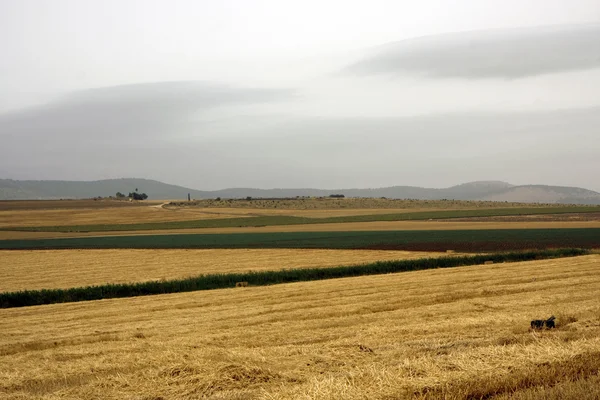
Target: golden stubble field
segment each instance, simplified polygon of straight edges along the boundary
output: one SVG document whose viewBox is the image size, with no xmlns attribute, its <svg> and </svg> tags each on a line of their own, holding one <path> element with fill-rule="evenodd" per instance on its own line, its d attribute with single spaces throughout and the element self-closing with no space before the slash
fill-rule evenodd
<svg viewBox="0 0 600 400">
<path fill-rule="evenodd" d="M 291 216 L 315 218 L 320 218 L 412 212 L 425 211 L 435 211 L 431 209 L 360 209 L 300 210 L 290 209 L 286 210 L 270 209 L 238 208 L 206 208 L 184 207 L 165 207 L 161 205 L 120 208 L 97 208 L 21 210 L 0 211 L 0 228 L 15 227 L 53 226 L 70 225 L 125 224 L 160 222 L 171 222 L 195 220 L 237 218 L 260 216 Z"/>
<path fill-rule="evenodd" d="M 541 207 L 549 205 L 490 202 L 406 200 L 376 199 L 306 199 L 302 200 L 251 200 L 220 201 L 208 200 L 188 203 L 146 202 L 75 200 L 53 201 L 10 201 L 0 202 L 0 229 L 12 227 L 38 227 L 49 226 L 151 223 L 262 216 L 290 216 L 318 218 L 444 210 L 520 207 Z M 600 228 L 600 222 L 595 215 L 592 219 L 586 214 L 573 219 L 567 216 L 548 216 L 508 218 L 487 218 L 414 221 L 385 221 L 244 227 L 126 231 L 82 232 L 35 232 L 0 230 L 0 236 L 0 240 L 96 236 L 144 235 L 188 233 L 235 233 L 333 231 L 416 230 L 506 229 L 589 228 Z"/>
<path fill-rule="evenodd" d="M 255 287 L 0 310 L 0 397 L 4 399 L 398 399 L 407 398 L 600 399 L 600 254 L 575 258 L 456 268 L 260 287 Z M 529 320 L 556 315 L 559 328 L 551 331 L 529 332 Z"/>
<path fill-rule="evenodd" d="M 168 209 L 160 205 L 130 207 L 82 208 L 13 210 L 0 211 L 0 228 L 19 226 L 46 226 L 112 224 L 125 224 L 157 222 L 165 222 L 210 219 L 233 218 L 246 217 L 252 215 L 248 210 L 231 210 Z"/>
<path fill-rule="evenodd" d="M 241 208 L 207 208 L 185 207 L 166 207 L 162 205 L 149 206 L 128 207 L 116 208 L 112 207 L 102 208 L 96 208 L 21 210 L 0 211 L 0 228 L 19 227 L 79 225 L 126 224 L 160 222 L 171 222 L 195 220 L 238 218 L 261 216 L 290 216 L 314 218 L 319 218 L 400 213 L 426 211 L 434 211 L 443 209 L 420 208 L 404 209 L 323 209 L 311 210 L 279 209 Z"/>
<path fill-rule="evenodd" d="M 183 278 L 207 274 L 288 269 L 295 268 L 331 267 L 335 266 L 359 264 L 385 260 L 395 260 L 445 256 L 445 253 L 412 252 L 404 251 L 283 249 L 216 249 L 154 250 L 117 249 L 113 250 L 21 250 L 0 251 L 0 292 L 40 289 L 65 288 L 112 283 L 121 283 Z"/>
</svg>

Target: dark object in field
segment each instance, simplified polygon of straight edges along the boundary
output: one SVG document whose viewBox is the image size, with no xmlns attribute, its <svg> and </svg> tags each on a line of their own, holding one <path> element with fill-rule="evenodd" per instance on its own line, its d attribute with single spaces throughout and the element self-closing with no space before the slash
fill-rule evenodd
<svg viewBox="0 0 600 400">
<path fill-rule="evenodd" d="M 236 285 L 236 287 L 246 287 L 248 286 L 248 282 L 237 282 Z"/>
<path fill-rule="evenodd" d="M 550 329 L 555 328 L 555 324 L 554 319 L 555 321 L 555 316 L 552 316 L 546 320 L 532 320 L 531 323 L 531 329 L 543 329 L 545 328 Z"/>
</svg>

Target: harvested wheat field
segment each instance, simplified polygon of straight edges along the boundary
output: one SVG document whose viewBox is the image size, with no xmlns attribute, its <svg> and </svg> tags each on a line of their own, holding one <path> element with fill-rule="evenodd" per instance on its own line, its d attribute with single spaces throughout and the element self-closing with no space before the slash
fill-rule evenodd
<svg viewBox="0 0 600 400">
<path fill-rule="evenodd" d="M 95 201 L 91 200 L 10 201 L 0 201 L 0 228 L 16 227 L 110 224 L 125 224 L 247 217 L 252 216 L 289 216 L 319 218 L 429 211 L 482 209 L 532 207 L 546 207 L 550 205 L 475 201 L 403 200 L 354 198 L 345 199 L 251 200 L 203 200 L 192 202 L 170 202 L 154 201 L 134 202 L 110 200 Z"/>
<path fill-rule="evenodd" d="M 315 218 L 322 218 L 365 215 L 371 215 L 427 211 L 440 211 L 444 209 L 417 208 L 401 209 L 333 209 L 307 210 L 285 209 L 226 208 L 170 207 L 160 204 L 148 206 L 120 207 L 33 209 L 0 211 L 0 228 L 75 225 L 100 225 L 187 221 L 196 220 L 253 217 L 260 216 L 289 216 Z"/>
<path fill-rule="evenodd" d="M 0 251 L 0 292 L 41 289 L 64 288 L 112 283 L 121 283 L 182 278 L 204 274 L 226 273 L 295 268 L 326 267 L 366 263 L 385 260 L 394 260 L 444 256 L 448 254 L 421 252 L 364 250 L 313 250 L 291 249 L 236 249 L 180 250 L 130 250 L 46 250 Z"/>
<path fill-rule="evenodd" d="M 314 218 L 322 218 L 367 215 L 374 215 L 428 211 L 441 211 L 445 209 L 437 208 L 378 209 L 319 209 L 315 210 L 240 208 L 220 208 L 176 207 L 159 204 L 149 206 L 119 207 L 32 209 L 0 211 L 0 228 L 78 225 L 127 224 L 161 222 L 171 222 L 216 219 L 251 217 L 262 216 L 288 216 Z"/>
<path fill-rule="evenodd" d="M 251 213 L 236 211 L 238 212 L 229 212 L 225 210 L 214 211 L 195 209 L 168 209 L 156 204 L 156 206 L 152 206 L 92 208 L 23 210 L 9 211 L 0 211 L 0 228 L 16 227 L 76 225 L 113 224 L 124 224 L 178 221 L 249 217 Z"/>
<path fill-rule="evenodd" d="M 405 398 L 596 399 L 600 397 L 600 254 L 575 258 L 455 268 L 262 287 L 245 288 L 0 310 L 0 397 L 10 399 L 400 399 Z M 529 321 L 555 314 L 557 329 L 529 332 Z"/>
<path fill-rule="evenodd" d="M 100 200 L 88 199 L 63 199 L 61 200 L 0 200 L 0 211 L 34 210 L 51 209 L 79 209 L 83 208 L 87 209 L 94 208 L 98 209 L 103 208 L 119 208 L 144 207 L 151 205 L 158 205 L 164 203 L 164 201 L 153 200 L 139 201 L 115 200 L 107 199 Z"/>
</svg>

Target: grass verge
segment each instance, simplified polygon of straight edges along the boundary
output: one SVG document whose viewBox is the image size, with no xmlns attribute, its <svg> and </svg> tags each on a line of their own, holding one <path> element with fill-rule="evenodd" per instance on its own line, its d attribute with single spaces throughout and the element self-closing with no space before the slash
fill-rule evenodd
<svg viewBox="0 0 600 400">
<path fill-rule="evenodd" d="M 237 282 L 246 282 L 250 285 L 259 286 L 293 282 L 308 281 L 391 273 L 482 264 L 486 261 L 501 262 L 512 262 L 578 256 L 588 254 L 587 250 L 575 249 L 559 249 L 522 252 L 502 253 L 460 257 L 429 258 L 414 260 L 384 261 L 361 265 L 335 267 L 331 268 L 293 269 L 286 270 L 204 275 L 182 279 L 125 284 L 113 284 L 63 289 L 56 289 L 0 293 L 0 308 L 7 308 L 117 298 L 217 289 L 234 287 Z"/>
</svg>

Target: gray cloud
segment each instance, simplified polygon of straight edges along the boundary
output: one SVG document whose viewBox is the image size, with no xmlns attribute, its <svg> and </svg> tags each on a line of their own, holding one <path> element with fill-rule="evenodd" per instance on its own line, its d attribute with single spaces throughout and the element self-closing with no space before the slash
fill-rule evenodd
<svg viewBox="0 0 600 400">
<path fill-rule="evenodd" d="M 228 129 L 228 135 L 217 134 L 180 138 L 176 141 L 146 140 L 130 140 L 125 136 L 90 144 L 86 137 L 93 137 L 94 132 L 83 132 L 80 140 L 57 142 L 19 138 L 6 147 L 0 147 L 0 171 L 12 171 L 9 177 L 17 179 L 62 179 L 85 180 L 127 176 L 150 178 L 201 189 L 217 189 L 227 187 L 315 187 L 328 188 L 351 187 L 378 187 L 402 184 L 433 187 L 445 187 L 464 181 L 498 179 L 517 184 L 538 183 L 573 185 L 599 190 L 590 179 L 600 167 L 596 151 L 600 146 L 600 108 L 529 112 L 483 113 L 470 112 L 399 118 L 321 118 L 307 117 L 281 118 L 274 122 L 271 116 L 253 117 L 254 131 L 250 136 L 240 119 L 223 121 L 223 129 Z M 189 129 L 211 130 L 210 125 L 200 121 Z"/>
<path fill-rule="evenodd" d="M 136 139 L 151 139 L 169 134 L 186 132 L 190 119 L 222 106 L 243 105 L 286 100 L 293 96 L 293 91 L 284 89 L 266 89 L 238 88 L 200 82 L 160 82 L 154 83 L 136 84 L 86 90 L 74 93 L 43 106 L 26 109 L 22 111 L 0 115 L 0 136 L 5 143 L 12 138 L 22 140 L 28 139 L 45 141 L 50 148 L 53 142 L 60 141 L 60 146 L 71 147 L 74 141 L 82 140 L 86 143 L 101 142 L 112 139 L 117 139 L 121 142 L 127 138 Z"/>
<path fill-rule="evenodd" d="M 205 161 L 219 157 L 209 142 L 216 136 L 210 123 L 204 120 L 221 108 L 228 110 L 233 107 L 283 101 L 294 96 L 291 90 L 246 89 L 196 82 L 167 82 L 130 85 L 87 90 L 75 93 L 43 106 L 0 115 L 0 173 L 5 177 L 25 177 L 33 179 L 51 179 L 55 177 L 74 177 L 85 180 L 93 176 L 122 176 L 126 175 L 147 177 L 160 176 L 169 181 L 176 181 L 175 176 L 165 176 L 164 171 L 181 171 L 188 179 L 198 173 L 194 171 L 207 165 Z M 206 145 L 190 146 L 190 137 L 206 139 Z"/>
<path fill-rule="evenodd" d="M 345 69 L 346 72 L 362 75 L 381 75 L 414 74 L 435 77 L 458 78 L 521 78 L 543 74 L 600 68 L 600 23 L 591 25 L 582 25 L 529 28 L 495 31 L 465 32 L 432 36 L 401 41 L 380 47 L 371 55 Z"/>
<path fill-rule="evenodd" d="M 442 187 L 465 181 L 497 179 L 522 184 L 534 182 L 589 187 L 591 174 L 600 168 L 600 160 L 594 155 L 600 146 L 600 108 L 596 108 L 527 112 L 486 113 L 468 112 L 400 118 L 306 118 L 287 121 L 263 131 L 262 136 L 214 143 L 215 154 L 225 155 L 220 168 L 223 174 L 213 182 L 216 187 L 244 186 L 257 187 L 314 187 L 329 188 L 352 187 L 380 187 L 394 185 L 408 185 Z M 208 183 L 213 177 L 206 176 L 202 179 Z M 599 189 L 597 184 L 592 189 Z"/>
</svg>

